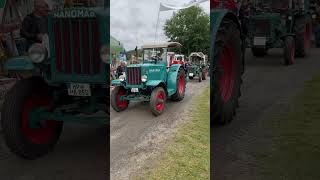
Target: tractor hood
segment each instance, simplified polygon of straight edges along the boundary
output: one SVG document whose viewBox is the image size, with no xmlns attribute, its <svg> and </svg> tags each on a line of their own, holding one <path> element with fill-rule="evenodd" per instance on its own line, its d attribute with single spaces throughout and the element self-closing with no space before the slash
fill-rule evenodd
<svg viewBox="0 0 320 180">
<path fill-rule="evenodd" d="M 166 66 L 165 66 L 162 64 L 134 64 L 136 65 L 131 65 L 127 66 L 126 75 L 126 80 L 129 86 L 130 85 L 140 85 L 143 83 L 147 83 L 150 81 L 161 81 L 166 79 Z"/>
</svg>

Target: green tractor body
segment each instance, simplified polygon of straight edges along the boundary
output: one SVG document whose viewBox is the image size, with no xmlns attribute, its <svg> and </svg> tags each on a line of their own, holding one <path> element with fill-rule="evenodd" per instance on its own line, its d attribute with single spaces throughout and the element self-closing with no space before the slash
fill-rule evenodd
<svg viewBox="0 0 320 180">
<path fill-rule="evenodd" d="M 202 80 L 206 80 L 206 79 L 208 75 L 208 68 L 209 70 L 206 60 L 205 55 L 201 52 L 193 52 L 195 53 L 191 53 L 189 57 L 188 74 L 189 79 L 194 79 L 194 77 L 197 77 L 199 82 L 202 82 Z"/>
<path fill-rule="evenodd" d="M 116 80 L 113 80 L 111 84 L 115 87 L 111 95 L 111 104 L 114 110 L 119 112 L 125 110 L 128 106 L 130 101 L 149 101 L 151 110 L 154 115 L 160 115 L 164 109 L 166 100 L 170 97 L 172 100 L 180 101 L 184 98 L 186 81 L 184 67 L 180 64 L 171 64 L 174 56 L 174 52 L 168 50 L 172 48 L 182 46 L 178 43 L 166 43 L 168 44 L 145 46 L 143 48 L 143 63 L 130 65 L 126 67 L 126 72 Z"/>
<path fill-rule="evenodd" d="M 270 1 L 260 0 L 255 0 L 247 20 L 244 24 L 246 27 L 248 32 L 246 36 L 246 43 L 248 48 L 251 48 L 254 56 L 262 56 L 266 55 L 268 50 L 272 48 L 284 48 L 284 64 L 289 65 L 293 64 L 296 57 L 304 57 L 310 45 L 311 31 L 311 13 L 308 0 L 300 1 L 291 0 L 281 1 L 274 0 Z"/>
<path fill-rule="evenodd" d="M 28 56 L 13 57 L 9 59 L 5 67 L 9 71 L 29 71 L 32 75 L 17 82 L 7 94 L 3 105 L 1 121 L 7 143 L 10 149 L 17 154 L 28 159 L 33 159 L 48 153 L 54 146 L 58 140 L 62 127 L 63 122 L 78 122 L 107 124 L 109 121 L 109 112 L 108 108 L 109 100 L 109 65 L 109 45 L 110 41 L 109 24 L 109 1 L 101 1 L 99 7 L 74 7 L 54 9 L 48 16 L 48 30 L 47 39 L 43 40 L 42 44 L 32 44 L 28 51 Z"/>
</svg>

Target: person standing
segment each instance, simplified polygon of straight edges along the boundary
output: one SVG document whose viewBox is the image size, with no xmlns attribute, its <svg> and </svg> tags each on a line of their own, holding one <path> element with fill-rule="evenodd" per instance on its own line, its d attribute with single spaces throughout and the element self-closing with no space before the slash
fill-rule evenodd
<svg viewBox="0 0 320 180">
<path fill-rule="evenodd" d="M 30 14 L 25 17 L 22 23 L 22 26 L 20 32 L 21 36 L 26 39 L 27 43 L 27 49 L 34 43 L 41 43 L 42 41 L 43 36 L 48 33 L 48 25 L 47 18 L 49 11 L 50 11 L 49 6 L 45 0 L 35 0 L 34 5 L 34 11 Z"/>
</svg>

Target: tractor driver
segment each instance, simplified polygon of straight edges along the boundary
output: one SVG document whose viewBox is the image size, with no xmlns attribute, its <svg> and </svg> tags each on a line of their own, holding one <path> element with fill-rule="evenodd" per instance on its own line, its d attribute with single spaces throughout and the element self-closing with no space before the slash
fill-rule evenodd
<svg viewBox="0 0 320 180">
<path fill-rule="evenodd" d="M 27 50 L 34 43 L 41 43 L 42 41 L 43 36 L 48 33 L 47 20 L 47 16 L 49 12 L 50 11 L 49 6 L 45 0 L 35 0 L 34 3 L 34 11 L 30 14 L 25 17 L 22 23 L 22 27 L 20 31 L 21 36 L 26 39 L 27 43 Z"/>
</svg>

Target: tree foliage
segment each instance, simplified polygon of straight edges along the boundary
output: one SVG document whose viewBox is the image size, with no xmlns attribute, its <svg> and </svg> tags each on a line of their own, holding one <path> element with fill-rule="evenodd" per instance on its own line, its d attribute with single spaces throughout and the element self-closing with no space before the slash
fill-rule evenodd
<svg viewBox="0 0 320 180">
<path fill-rule="evenodd" d="M 170 19 L 166 21 L 164 28 L 165 34 L 171 41 L 179 42 L 183 45 L 182 52 L 184 54 L 188 54 L 188 55 L 192 52 L 202 52 L 208 55 L 210 44 L 210 19 L 209 15 L 205 13 L 203 9 L 198 6 L 193 6 L 186 9 L 180 10 Z"/>
</svg>

